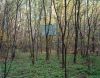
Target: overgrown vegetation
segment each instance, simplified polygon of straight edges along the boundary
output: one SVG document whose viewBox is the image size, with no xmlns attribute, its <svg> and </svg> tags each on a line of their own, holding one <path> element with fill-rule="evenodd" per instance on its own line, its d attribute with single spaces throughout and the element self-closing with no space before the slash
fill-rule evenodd
<svg viewBox="0 0 100 78">
<path fill-rule="evenodd" d="M 64 73 L 61 67 L 61 64 L 57 58 L 53 53 L 52 56 L 52 57 L 48 63 L 45 63 L 47 62 L 43 59 L 45 59 L 45 55 L 44 54 L 40 54 L 40 56 L 34 65 L 34 67 L 32 64 L 30 59 L 30 55 L 29 53 L 25 53 L 17 52 L 17 55 L 14 61 L 13 61 L 11 70 L 7 78 L 62 78 L 64 77 Z M 83 58 L 82 57 L 78 55 L 78 60 L 77 64 L 75 64 L 73 63 L 73 59 L 71 58 L 73 58 L 72 54 L 69 54 L 67 57 L 67 67 L 68 77 L 71 78 L 79 78 L 83 77 L 92 78 L 99 78 L 100 76 L 100 60 L 99 62 L 100 57 L 98 56 L 91 56 L 91 60 L 93 63 L 91 65 L 91 70 L 88 70 L 88 69 Z M 3 70 L 4 65 L 2 64 L 0 64 L 0 73 L 1 71 L 0 76 Z"/>
<path fill-rule="evenodd" d="M 100 55 L 100 1 L 98 0 L 0 0 L 0 74 L 1 78 L 54 78 L 99 78 L 100 76 L 100 61 L 99 63 Z"/>
</svg>

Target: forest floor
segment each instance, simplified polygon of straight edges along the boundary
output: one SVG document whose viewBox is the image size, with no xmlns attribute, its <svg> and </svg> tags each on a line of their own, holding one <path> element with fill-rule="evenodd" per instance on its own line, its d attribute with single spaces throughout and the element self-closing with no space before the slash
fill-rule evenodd
<svg viewBox="0 0 100 78">
<path fill-rule="evenodd" d="M 29 53 L 24 53 L 18 52 L 16 55 L 16 57 L 12 64 L 12 65 L 11 69 L 7 78 L 64 78 L 64 70 L 62 70 L 61 65 L 59 61 L 56 56 L 56 54 L 52 54 L 49 62 L 47 64 L 45 60 L 45 55 L 44 53 L 39 55 L 38 56 L 38 57 L 34 65 L 32 65 L 30 58 L 30 57 Z M 68 54 L 67 57 L 67 70 L 68 78 L 100 78 L 100 56 L 91 56 L 92 64 L 91 63 L 91 68 L 89 71 L 86 64 L 82 62 L 85 62 L 85 58 L 84 60 L 79 54 L 77 60 L 77 64 L 74 64 L 73 61 L 73 56 L 72 54 Z M 2 74 L 4 66 L 4 64 L 0 62 L 0 72 L 1 72 L 0 74 Z"/>
</svg>

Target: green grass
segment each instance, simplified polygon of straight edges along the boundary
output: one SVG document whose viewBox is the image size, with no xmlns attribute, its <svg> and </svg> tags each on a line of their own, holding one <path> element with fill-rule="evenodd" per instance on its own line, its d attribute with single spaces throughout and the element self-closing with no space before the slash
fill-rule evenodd
<svg viewBox="0 0 100 78">
<path fill-rule="evenodd" d="M 45 58 L 45 54 L 41 54 L 39 55 L 37 60 L 33 66 L 31 63 L 31 62 L 30 58 L 29 53 L 17 53 L 17 55 L 15 59 L 12 64 L 12 67 L 9 74 L 7 78 L 64 78 L 64 73 L 61 67 L 61 65 L 57 58 L 56 59 L 56 55 L 51 55 L 50 61 L 47 63 L 46 64 Z M 87 66 L 82 62 L 86 62 L 85 61 L 81 56 L 78 56 L 77 60 L 77 64 L 73 64 L 73 57 L 72 55 L 68 55 L 67 58 L 67 67 L 68 77 L 71 78 L 82 78 L 79 76 L 87 76 L 87 78 L 100 78 L 100 57 L 98 56 L 91 56 L 91 58 L 94 64 L 92 65 L 91 66 L 91 70 L 88 70 Z M 3 64 L 1 62 L 0 67 L 1 68 L 0 70 L 1 72 L 3 68 Z"/>
</svg>

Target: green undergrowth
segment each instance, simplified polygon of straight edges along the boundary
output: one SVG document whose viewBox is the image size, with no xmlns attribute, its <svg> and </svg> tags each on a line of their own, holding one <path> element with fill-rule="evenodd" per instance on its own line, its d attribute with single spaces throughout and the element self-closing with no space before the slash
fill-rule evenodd
<svg viewBox="0 0 100 78">
<path fill-rule="evenodd" d="M 45 60 L 45 54 L 43 53 L 44 54 L 39 54 L 36 60 L 34 65 L 32 65 L 30 58 L 30 57 L 29 53 L 19 53 L 19 51 L 16 55 L 16 57 L 13 62 L 12 65 L 11 69 L 7 78 L 64 78 L 64 71 L 61 67 L 61 63 L 57 58 L 55 54 L 52 54 L 49 61 L 47 63 Z M 77 62 L 75 65 L 73 62 L 73 56 L 74 55 L 70 54 L 68 55 L 67 56 L 67 70 L 68 78 L 100 78 L 100 57 L 98 56 L 92 56 L 90 57 L 92 62 L 94 62 L 91 64 L 91 68 L 89 71 L 87 65 L 85 64 L 85 60 L 86 59 L 82 58 L 79 54 L 77 58 Z M 4 64 L 2 63 L 0 63 L 0 71 L 2 74 Z"/>
</svg>

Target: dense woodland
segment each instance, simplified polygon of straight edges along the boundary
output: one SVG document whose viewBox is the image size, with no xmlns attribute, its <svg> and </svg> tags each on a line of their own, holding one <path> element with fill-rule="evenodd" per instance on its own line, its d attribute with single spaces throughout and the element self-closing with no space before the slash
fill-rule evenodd
<svg viewBox="0 0 100 78">
<path fill-rule="evenodd" d="M 100 78 L 100 26 L 100 1 L 98 0 L 0 0 L 0 78 Z"/>
</svg>

